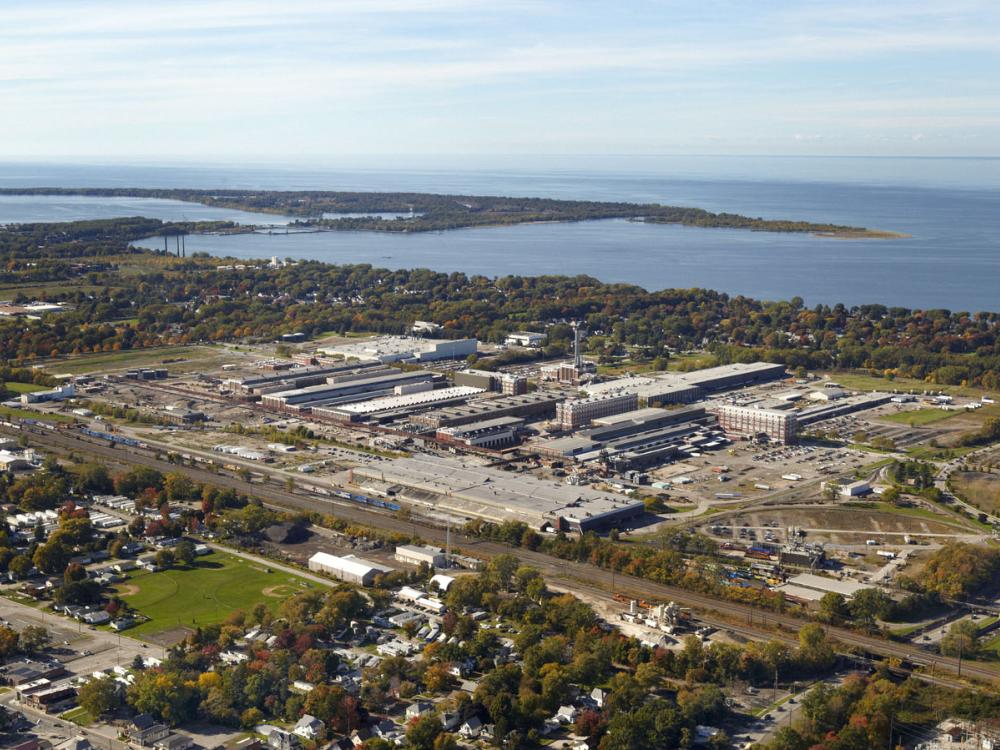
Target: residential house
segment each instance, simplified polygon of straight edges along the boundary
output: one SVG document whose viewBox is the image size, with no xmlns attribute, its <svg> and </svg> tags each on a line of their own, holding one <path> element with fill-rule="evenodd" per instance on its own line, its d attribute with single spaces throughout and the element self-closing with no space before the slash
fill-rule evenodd
<svg viewBox="0 0 1000 750">
<path fill-rule="evenodd" d="M 292 729 L 293 734 L 308 740 L 314 741 L 324 739 L 326 735 L 326 726 L 324 722 L 309 714 L 304 714 Z"/>
<path fill-rule="evenodd" d="M 191 738 L 177 733 L 172 733 L 157 742 L 153 745 L 156 750 L 187 750 L 194 744 Z"/>
<path fill-rule="evenodd" d="M 298 736 L 280 728 L 272 728 L 267 737 L 268 746 L 274 750 L 298 750 L 301 746 Z"/>
<path fill-rule="evenodd" d="M 391 741 L 403 735 L 401 727 L 391 720 L 387 719 L 383 719 L 372 727 L 373 734 L 384 739 Z"/>
<path fill-rule="evenodd" d="M 561 705 L 553 717 L 562 724 L 571 724 L 575 722 L 578 715 L 579 711 L 575 706 L 569 705 Z"/>
<path fill-rule="evenodd" d="M 433 706 L 431 703 L 424 701 L 418 701 L 411 704 L 406 708 L 405 715 L 406 720 L 409 721 L 416 719 L 433 710 Z"/>
<path fill-rule="evenodd" d="M 477 716 L 473 716 L 462 723 L 459 727 L 458 734 L 464 738 L 469 739 L 476 739 L 482 734 L 483 724 Z"/>
<path fill-rule="evenodd" d="M 366 728 L 362 728 L 353 731 L 350 736 L 350 739 L 355 748 L 359 748 L 372 737 L 372 733 Z"/>
<path fill-rule="evenodd" d="M 589 697 L 596 708 L 603 708 L 608 695 L 607 691 L 601 688 L 596 687 L 590 692 Z"/>
<path fill-rule="evenodd" d="M 134 717 L 126 729 L 126 735 L 131 742 L 142 747 L 151 747 L 157 742 L 167 737 L 170 733 L 169 728 L 156 720 L 149 714 L 143 713 Z"/>
<path fill-rule="evenodd" d="M 105 624 L 111 621 L 111 617 L 109 613 L 105 611 L 98 611 L 85 614 L 82 618 L 82 621 L 90 625 L 96 625 Z"/>
</svg>

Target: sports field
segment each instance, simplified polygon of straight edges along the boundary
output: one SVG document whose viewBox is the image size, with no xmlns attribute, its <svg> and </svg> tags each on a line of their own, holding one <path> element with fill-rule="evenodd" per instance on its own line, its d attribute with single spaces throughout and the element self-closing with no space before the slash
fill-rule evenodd
<svg viewBox="0 0 1000 750">
<path fill-rule="evenodd" d="M 154 573 L 139 571 L 130 575 L 127 581 L 116 587 L 122 599 L 150 620 L 127 631 L 128 635 L 158 642 L 172 642 L 180 639 L 187 630 L 224 621 L 235 610 L 248 610 L 261 602 L 273 608 L 288 596 L 318 585 L 295 575 L 272 569 L 268 573 L 266 565 L 217 551 L 210 555 L 198 558 L 190 569 L 181 567 Z"/>
<path fill-rule="evenodd" d="M 881 417 L 882 420 L 912 426 L 921 426 L 931 424 L 954 417 L 958 416 L 964 412 L 946 410 L 935 408 L 904 411 Z"/>
</svg>

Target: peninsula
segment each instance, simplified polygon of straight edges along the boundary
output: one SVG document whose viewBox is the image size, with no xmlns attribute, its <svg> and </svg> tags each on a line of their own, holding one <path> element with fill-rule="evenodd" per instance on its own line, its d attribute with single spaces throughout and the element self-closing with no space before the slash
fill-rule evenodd
<svg viewBox="0 0 1000 750">
<path fill-rule="evenodd" d="M 907 235 L 852 226 L 752 217 L 729 213 L 715 213 L 699 208 L 633 203 L 419 193 L 377 192 L 100 188 L 39 188 L 0 188 L 0 195 L 77 196 L 149 198 L 179 200 L 217 207 L 296 217 L 296 225 L 323 230 L 375 231 L 407 233 L 544 222 L 561 222 L 618 219 L 709 228 L 723 228 L 786 233 L 811 233 L 855 239 L 880 239 L 901 238 Z"/>
</svg>

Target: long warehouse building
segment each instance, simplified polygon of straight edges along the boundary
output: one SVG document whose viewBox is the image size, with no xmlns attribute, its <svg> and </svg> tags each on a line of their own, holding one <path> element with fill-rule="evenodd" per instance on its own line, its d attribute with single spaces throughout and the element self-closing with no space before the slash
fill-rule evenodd
<svg viewBox="0 0 1000 750">
<path fill-rule="evenodd" d="M 483 393 L 482 389 L 465 386 L 457 386 L 448 388 L 432 389 L 429 382 L 427 390 L 399 395 L 383 396 L 363 401 L 348 403 L 332 407 L 314 407 L 313 413 L 355 422 L 368 420 L 378 422 L 410 413 L 453 404 L 465 403 L 469 398 Z"/>
<path fill-rule="evenodd" d="M 735 389 L 780 379 L 786 376 L 785 365 L 760 362 L 747 364 L 737 363 L 683 373 L 659 373 L 646 376 L 630 376 L 584 386 L 583 390 L 592 396 L 628 393 L 634 393 L 638 396 L 640 405 L 649 406 L 690 403 L 714 392 Z"/>
<path fill-rule="evenodd" d="M 315 406 L 326 406 L 391 394 L 396 387 L 418 383 L 431 383 L 442 380 L 441 376 L 429 371 L 392 373 L 368 378 L 331 383 L 304 388 L 267 394 L 260 399 L 263 406 L 277 410 L 294 411 L 303 411 Z"/>
<path fill-rule="evenodd" d="M 543 391 L 538 391 L 526 394 L 475 400 L 467 404 L 430 411 L 413 417 L 412 423 L 436 429 L 473 423 L 506 416 L 543 419 L 554 417 L 557 402 L 564 400 L 565 395 Z"/>
<path fill-rule="evenodd" d="M 558 530 L 579 532 L 619 527 L 645 512 L 644 502 L 614 493 L 541 480 L 531 475 L 515 474 L 468 463 L 456 459 L 422 455 L 351 469 L 350 481 L 367 493 L 393 497 L 410 505 L 453 517 L 477 518 L 496 523 L 520 521 L 539 531 Z"/>
</svg>

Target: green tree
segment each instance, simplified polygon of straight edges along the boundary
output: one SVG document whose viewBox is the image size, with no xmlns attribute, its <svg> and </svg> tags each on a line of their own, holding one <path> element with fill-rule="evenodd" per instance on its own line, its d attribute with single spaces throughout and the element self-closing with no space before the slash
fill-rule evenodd
<svg viewBox="0 0 1000 750">
<path fill-rule="evenodd" d="M 980 648 L 978 638 L 978 626 L 976 622 L 969 620 L 961 620 L 952 624 L 947 633 L 942 639 L 940 645 L 941 653 L 946 656 L 959 657 L 973 659 L 977 657 Z"/>
<path fill-rule="evenodd" d="M 31 558 L 24 554 L 20 554 L 12 558 L 8 566 L 8 570 L 14 577 L 19 580 L 26 578 L 34 566 Z"/>
<path fill-rule="evenodd" d="M 409 746 L 415 750 L 435 750 L 435 741 L 443 732 L 442 722 L 438 716 L 432 713 L 428 713 L 413 720 L 406 731 L 406 738 Z"/>
<path fill-rule="evenodd" d="M 877 619 L 885 617 L 891 607 L 892 601 L 881 589 L 867 588 L 859 591 L 854 595 L 848 606 L 852 617 L 857 622 L 868 629 L 874 628 Z"/>
<path fill-rule="evenodd" d="M 114 491 L 114 483 L 106 466 L 95 463 L 85 463 L 75 469 L 76 476 L 73 485 L 76 491 L 83 494 L 108 494 Z"/>
<path fill-rule="evenodd" d="M 123 698 L 117 682 L 109 676 L 90 679 L 78 688 L 78 702 L 90 715 L 96 718 L 120 708 L 123 704 Z"/>
<path fill-rule="evenodd" d="M 164 494 L 168 502 L 175 503 L 187 502 L 194 499 L 199 493 L 198 487 L 185 475 L 175 472 L 171 472 L 166 475 L 163 480 L 163 484 Z"/>
<path fill-rule="evenodd" d="M 60 543 L 58 539 L 53 539 L 45 544 L 38 547 L 35 551 L 33 559 L 34 566 L 44 573 L 50 575 L 58 575 L 62 574 L 73 552 Z"/>
<path fill-rule="evenodd" d="M 6 658 L 17 653 L 19 649 L 19 639 L 16 631 L 8 627 L 0 627 L 0 657 Z"/>
<path fill-rule="evenodd" d="M 828 592 L 821 597 L 819 604 L 818 616 L 823 621 L 835 625 L 841 623 L 850 616 L 850 611 L 848 607 L 847 602 L 843 595 L 835 592 Z"/>
<path fill-rule="evenodd" d="M 192 720 L 196 715 L 199 699 L 199 694 L 196 688 L 190 685 L 180 673 L 158 670 L 150 670 L 138 674 L 134 683 L 127 689 L 127 701 L 136 711 L 149 713 L 159 717 L 172 727 Z"/>
<path fill-rule="evenodd" d="M 195 545 L 191 542 L 187 540 L 183 540 L 175 546 L 173 550 L 174 556 L 177 562 L 185 566 L 191 566 L 195 559 Z"/>
<path fill-rule="evenodd" d="M 155 558 L 156 565 L 162 568 L 169 568 L 174 564 L 175 558 L 174 552 L 169 549 L 161 549 L 156 553 Z"/>
<path fill-rule="evenodd" d="M 132 497 L 137 496 L 147 489 L 162 490 L 164 485 L 164 476 L 158 471 L 148 467 L 138 467 L 114 477 L 115 492 Z"/>
<path fill-rule="evenodd" d="M 811 671 L 825 671 L 831 668 L 836 660 L 836 653 L 823 628 L 819 624 L 812 623 L 803 626 L 799 631 L 799 647 L 798 656 L 801 663 Z"/>
<path fill-rule="evenodd" d="M 47 628 L 43 626 L 29 625 L 22 630 L 19 636 L 19 643 L 21 650 L 30 653 L 35 653 L 43 650 L 51 643 L 51 636 Z"/>
</svg>

